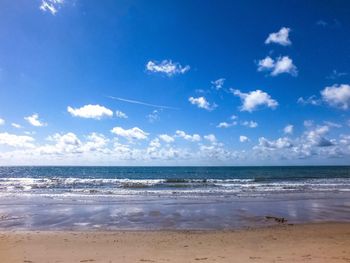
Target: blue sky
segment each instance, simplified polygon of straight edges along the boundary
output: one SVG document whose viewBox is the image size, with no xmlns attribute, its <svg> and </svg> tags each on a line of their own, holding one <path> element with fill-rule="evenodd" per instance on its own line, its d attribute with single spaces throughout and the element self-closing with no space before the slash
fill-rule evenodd
<svg viewBox="0 0 350 263">
<path fill-rule="evenodd" d="M 196 1 L 142 1 L 18 0 L 20 1 L 0 1 L 0 165 L 38 164 L 87 165 L 259 165 L 348 164 L 350 160 L 350 17 L 350 4 L 346 1 Z"/>
</svg>

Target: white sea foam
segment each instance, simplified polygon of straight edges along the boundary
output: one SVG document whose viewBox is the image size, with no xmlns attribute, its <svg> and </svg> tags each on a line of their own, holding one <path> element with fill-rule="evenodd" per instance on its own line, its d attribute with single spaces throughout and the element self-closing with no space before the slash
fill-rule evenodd
<svg viewBox="0 0 350 263">
<path fill-rule="evenodd" d="M 216 194 L 221 195 L 246 193 L 257 194 L 261 193 L 319 191 L 350 191 L 350 178 L 332 178 L 326 179 L 322 178 L 316 179 L 294 180 L 270 180 L 238 179 L 129 179 L 107 178 L 84 178 L 72 177 L 66 178 L 62 177 L 44 178 L 12 178 L 0 178 L 0 194 L 22 194 L 26 193 L 34 195 L 50 195 L 54 194 L 63 195 L 162 195 L 195 195 Z"/>
</svg>

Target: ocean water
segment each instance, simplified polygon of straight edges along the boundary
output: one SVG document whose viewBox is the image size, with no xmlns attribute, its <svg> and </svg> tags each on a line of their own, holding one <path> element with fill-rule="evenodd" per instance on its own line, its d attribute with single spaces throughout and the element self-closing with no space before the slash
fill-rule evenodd
<svg viewBox="0 0 350 263">
<path fill-rule="evenodd" d="M 225 195 L 251 196 L 266 195 L 277 193 L 345 192 L 350 191 L 350 166 L 311 166 L 309 167 L 0 167 L 0 195 L 88 195 L 92 196 L 97 195 L 177 195 L 182 196 Z"/>
<path fill-rule="evenodd" d="M 81 230 L 160 229 L 231 229 L 271 225 L 277 222 L 266 220 L 266 216 L 284 217 L 290 223 L 321 222 L 335 221 L 350 222 L 350 166 L 311 166 L 309 167 L 0 167 L 0 230 Z"/>
</svg>

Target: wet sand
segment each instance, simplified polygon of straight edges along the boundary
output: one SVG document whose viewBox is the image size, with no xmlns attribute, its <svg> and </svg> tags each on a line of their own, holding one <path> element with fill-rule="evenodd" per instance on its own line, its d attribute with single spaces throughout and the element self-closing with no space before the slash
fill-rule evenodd
<svg viewBox="0 0 350 263">
<path fill-rule="evenodd" d="M 0 262 L 10 263 L 15 262 L 37 263 L 42 262 L 177 262 L 285 262 L 350 262 L 350 223 L 315 223 L 314 224 L 292 225 L 283 224 L 271 227 L 229 231 L 117 231 L 107 232 L 85 231 L 59 231 L 55 232 L 49 231 L 3 231 L 0 235 Z"/>
</svg>

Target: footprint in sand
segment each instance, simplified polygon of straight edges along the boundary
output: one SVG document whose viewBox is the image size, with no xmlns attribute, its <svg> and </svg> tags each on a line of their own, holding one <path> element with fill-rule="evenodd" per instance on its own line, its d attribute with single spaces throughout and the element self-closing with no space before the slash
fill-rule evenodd
<svg viewBox="0 0 350 263">
<path fill-rule="evenodd" d="M 209 258 L 204 257 L 206 258 L 196 258 L 194 259 L 199 261 L 200 260 L 207 260 Z"/>
<path fill-rule="evenodd" d="M 81 262 L 92 262 L 96 260 L 93 259 L 88 259 L 84 260 L 79 261 Z"/>
</svg>

